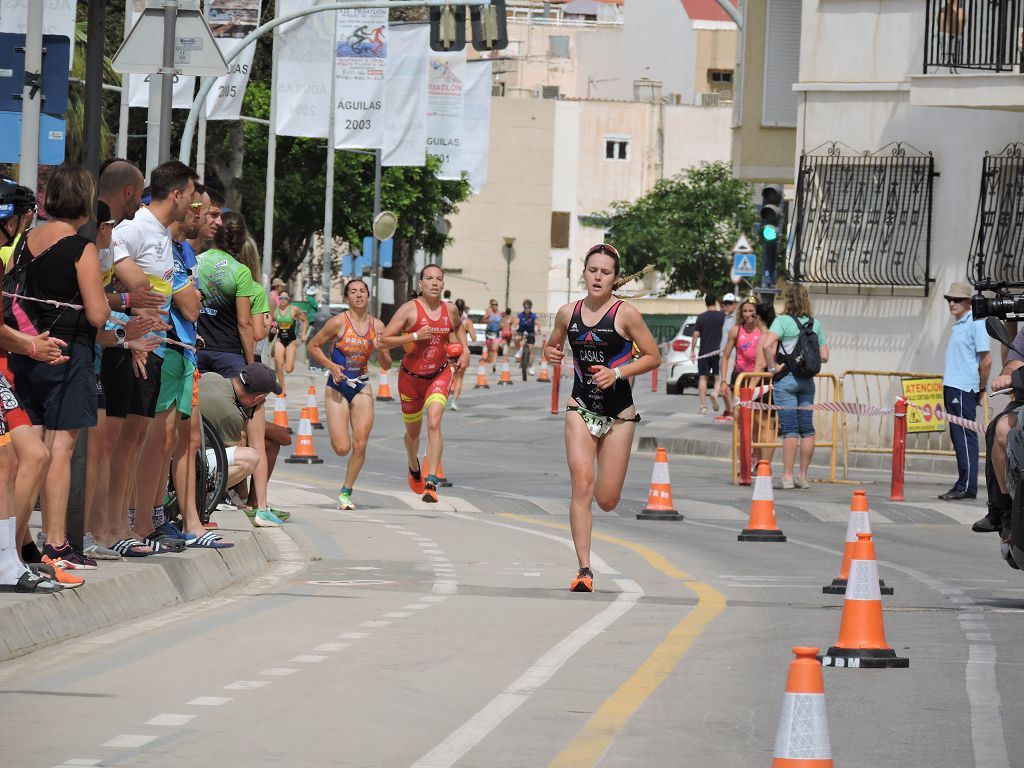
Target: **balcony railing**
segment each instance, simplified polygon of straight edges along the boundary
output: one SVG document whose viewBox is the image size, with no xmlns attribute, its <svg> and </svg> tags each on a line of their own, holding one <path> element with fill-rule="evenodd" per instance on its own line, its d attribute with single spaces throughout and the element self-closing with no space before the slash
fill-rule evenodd
<svg viewBox="0 0 1024 768">
<path fill-rule="evenodd" d="M 1024 144 L 1012 143 L 997 154 L 984 154 L 981 188 L 967 272 L 974 281 L 1024 281 Z"/>
<path fill-rule="evenodd" d="M 961 70 L 1004 72 L 1020 72 L 1021 50 L 1024 40 L 1024 0 L 926 0 L 924 74 L 933 74 L 946 71 L 954 73 Z"/>
</svg>

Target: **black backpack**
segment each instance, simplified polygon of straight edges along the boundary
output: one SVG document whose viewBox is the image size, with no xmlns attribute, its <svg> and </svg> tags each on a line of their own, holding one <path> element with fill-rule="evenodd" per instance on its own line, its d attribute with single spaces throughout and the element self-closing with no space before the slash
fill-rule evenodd
<svg viewBox="0 0 1024 768">
<path fill-rule="evenodd" d="M 808 318 L 807 323 L 801 323 L 799 318 L 791 315 L 798 328 L 798 336 L 791 352 L 787 354 L 782 351 L 781 342 L 776 361 L 785 363 L 788 372 L 792 373 L 796 378 L 811 378 L 820 372 L 822 363 L 820 347 L 817 335 L 813 328 L 813 318 Z"/>
</svg>

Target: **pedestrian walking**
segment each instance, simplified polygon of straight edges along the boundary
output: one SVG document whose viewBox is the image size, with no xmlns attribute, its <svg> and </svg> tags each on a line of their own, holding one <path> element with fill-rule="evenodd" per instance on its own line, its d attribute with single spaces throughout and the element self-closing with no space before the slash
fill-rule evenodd
<svg viewBox="0 0 1024 768">
<path fill-rule="evenodd" d="M 725 317 L 723 323 L 720 347 L 720 361 L 725 363 L 719 378 L 719 386 L 723 399 L 723 415 L 715 417 L 714 421 L 721 423 L 727 423 L 733 421 L 731 387 L 732 381 L 728 375 L 728 359 L 729 355 L 724 352 L 730 333 L 737 324 L 737 299 L 734 293 L 729 292 L 722 297 L 721 304 Z"/>
<path fill-rule="evenodd" d="M 743 302 L 740 309 L 740 322 L 732 327 L 726 336 L 721 360 L 720 389 L 724 400 L 729 403 L 732 389 L 741 373 L 753 372 L 756 367 L 756 356 L 762 333 L 762 329 L 756 310 L 756 300 L 752 297 Z M 736 357 L 731 376 L 728 375 L 729 360 L 734 350 Z"/>
<path fill-rule="evenodd" d="M 465 366 L 456 371 L 454 378 L 451 392 L 449 398 L 449 404 L 452 411 L 459 411 L 458 399 L 461 395 L 463 388 L 466 371 Z M 454 301 L 457 313 L 460 317 L 462 326 L 466 331 L 468 338 L 474 342 L 477 341 L 476 331 L 471 320 L 468 315 L 466 305 L 464 300 L 460 298 Z"/>
<path fill-rule="evenodd" d="M 563 306 L 558 310 L 545 351 L 548 360 L 559 366 L 564 358 L 563 345 L 567 337 L 571 348 L 575 374 L 565 417 L 565 437 L 567 461 L 571 479 L 570 526 L 579 569 L 570 586 L 571 591 L 593 592 L 593 575 L 591 568 L 592 506 L 594 500 L 605 511 L 612 511 L 619 502 L 628 465 L 636 423 L 640 421 L 627 379 L 656 369 L 660 364 L 660 354 L 656 343 L 638 310 L 613 296 L 620 273 L 619 254 L 613 246 L 602 243 L 590 248 L 584 260 L 584 280 L 587 291 L 587 298 Z M 633 360 L 634 342 L 642 353 L 639 359 Z"/>
<path fill-rule="evenodd" d="M 982 320 L 974 320 L 971 308 L 971 287 L 957 281 L 951 285 L 944 297 L 954 321 L 946 351 L 943 379 L 943 394 L 946 413 L 971 421 L 975 420 L 978 403 L 989 376 L 991 365 L 990 342 Z M 950 490 L 937 497 L 942 500 L 950 501 L 977 498 L 978 438 L 977 433 L 960 425 L 949 423 L 949 434 L 957 457 L 958 479 Z"/>
<path fill-rule="evenodd" d="M 715 380 L 720 368 L 720 350 L 725 313 L 717 309 L 717 297 L 711 293 L 705 296 L 706 311 L 698 315 L 690 349 L 690 361 L 697 361 L 698 375 L 698 393 L 701 415 L 707 415 L 708 384 L 711 379 L 710 397 L 713 410 L 717 412 L 719 408 L 715 386 Z M 699 360 L 697 356 L 698 348 L 701 354 Z"/>
<path fill-rule="evenodd" d="M 807 474 L 815 447 L 815 431 L 812 411 L 796 409 L 813 404 L 815 393 L 814 377 L 820 370 L 820 365 L 828 362 L 829 352 L 820 321 L 813 318 L 811 303 L 806 289 L 802 284 L 790 283 L 785 292 L 784 314 L 776 317 L 767 333 L 762 335 L 762 345 L 768 372 L 773 374 L 774 404 L 783 408 L 779 412 L 779 427 L 783 444 L 783 472 L 781 480 L 783 489 L 808 488 Z M 798 454 L 800 462 L 799 474 L 793 476 Z"/>
<path fill-rule="evenodd" d="M 374 418 L 374 400 L 368 377 L 368 361 L 375 349 L 383 372 L 391 369 L 391 353 L 378 348 L 384 329 L 383 323 L 368 313 L 369 291 L 367 284 L 360 278 L 355 278 L 346 283 L 343 295 L 350 309 L 330 319 L 308 344 L 307 348 L 310 359 L 329 370 L 325 394 L 327 423 L 333 451 L 339 456 L 351 455 L 347 462 L 345 478 L 337 498 L 339 509 L 352 510 L 356 508 L 351 497 L 360 471 L 365 461 L 366 449 Z M 331 344 L 331 356 L 329 360 L 323 349 L 325 344 Z"/>
</svg>

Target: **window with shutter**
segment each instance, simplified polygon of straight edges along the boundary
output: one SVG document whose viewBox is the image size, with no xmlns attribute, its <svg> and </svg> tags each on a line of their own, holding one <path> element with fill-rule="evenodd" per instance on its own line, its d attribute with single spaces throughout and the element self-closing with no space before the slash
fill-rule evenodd
<svg viewBox="0 0 1024 768">
<path fill-rule="evenodd" d="M 801 0 L 767 0 L 767 17 L 765 47 L 762 126 L 796 127 L 797 123 L 798 98 L 792 87 L 799 79 Z"/>
<path fill-rule="evenodd" d="M 565 249 L 569 248 L 570 212 L 552 212 L 551 217 L 551 247 Z"/>
<path fill-rule="evenodd" d="M 553 58 L 569 58 L 570 40 L 568 36 L 551 36 L 549 39 L 549 50 L 548 55 Z"/>
</svg>

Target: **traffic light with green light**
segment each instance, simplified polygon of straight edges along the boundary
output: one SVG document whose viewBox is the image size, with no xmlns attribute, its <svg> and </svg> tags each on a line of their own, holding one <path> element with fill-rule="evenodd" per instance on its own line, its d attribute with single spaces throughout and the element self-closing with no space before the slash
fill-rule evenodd
<svg viewBox="0 0 1024 768">
<path fill-rule="evenodd" d="M 776 278 L 776 266 L 778 247 L 778 242 L 783 226 L 783 188 L 779 185 L 766 185 L 761 191 L 762 200 L 759 209 L 760 222 L 758 226 L 759 239 L 763 247 L 763 257 L 764 272 L 762 278 L 762 287 L 774 287 Z"/>
</svg>

